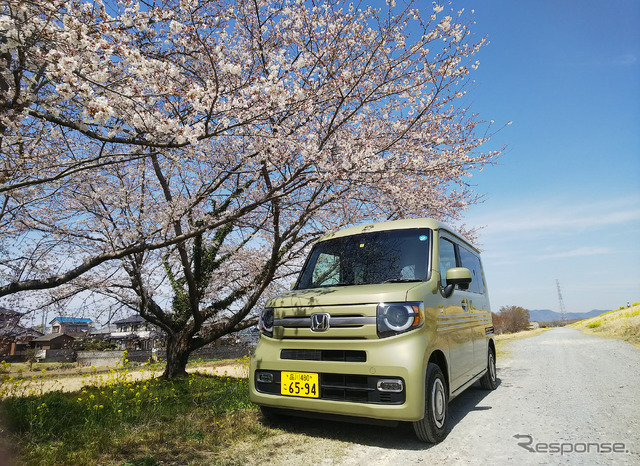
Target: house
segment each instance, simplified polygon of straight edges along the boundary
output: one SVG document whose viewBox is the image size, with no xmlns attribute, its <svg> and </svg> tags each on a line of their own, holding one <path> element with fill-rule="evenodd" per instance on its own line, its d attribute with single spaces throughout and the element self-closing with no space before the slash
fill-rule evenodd
<svg viewBox="0 0 640 466">
<path fill-rule="evenodd" d="M 76 337 L 76 336 L 87 335 L 91 332 L 92 320 L 85 318 L 63 317 L 61 316 L 55 318 L 49 323 L 52 327 L 52 334 L 64 334 Z"/>
<path fill-rule="evenodd" d="M 25 328 L 19 324 L 22 314 L 5 308 L 0 308 L 0 357 L 13 360 L 17 357 L 22 357 L 26 355 L 26 351 L 29 346 L 29 342 L 34 339 L 43 335 L 42 333 L 30 328 Z"/>
<path fill-rule="evenodd" d="M 35 358 L 37 361 L 56 362 L 71 362 L 75 360 L 75 354 L 73 347 L 74 337 L 61 333 L 52 333 L 34 339 L 30 343 L 36 350 Z"/>
<path fill-rule="evenodd" d="M 139 315 L 134 315 L 127 318 L 122 319 L 114 322 L 115 327 L 116 325 L 117 332 L 141 332 L 155 330 L 155 326 L 149 322 Z"/>
<path fill-rule="evenodd" d="M 137 350 L 152 350 L 155 346 L 156 341 L 161 340 L 162 336 L 157 327 L 147 321 L 139 315 L 134 315 L 114 322 L 113 323 L 116 327 L 116 331 L 110 333 L 109 340 L 117 345 L 120 349 Z"/>
<path fill-rule="evenodd" d="M 109 324 L 99 329 L 95 328 L 90 331 L 90 338 L 93 340 L 108 340 L 113 332 L 117 332 L 117 327 L 113 324 Z"/>
<path fill-rule="evenodd" d="M 56 350 L 67 349 L 72 348 L 75 338 L 71 336 L 64 334 L 54 333 L 49 334 L 36 338 L 31 341 L 31 345 L 37 350 Z"/>
<path fill-rule="evenodd" d="M 26 356 L 26 351 L 32 346 L 30 342 L 44 334 L 31 328 L 25 328 L 21 326 L 16 326 L 15 328 L 3 333 L 0 337 L 0 357 L 11 357 L 12 360 L 19 360 Z"/>
</svg>

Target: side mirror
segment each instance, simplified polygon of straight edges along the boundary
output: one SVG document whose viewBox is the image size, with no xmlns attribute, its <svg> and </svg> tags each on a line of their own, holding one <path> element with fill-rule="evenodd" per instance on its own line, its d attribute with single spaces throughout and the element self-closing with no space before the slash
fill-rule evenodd
<svg viewBox="0 0 640 466">
<path fill-rule="evenodd" d="M 460 289 L 464 290 L 468 289 L 469 285 L 472 281 L 471 273 L 469 269 L 463 267 L 449 268 L 446 273 L 446 285 L 444 288 L 443 293 L 446 298 L 450 297 L 453 292 L 456 285 L 458 285 Z"/>
</svg>

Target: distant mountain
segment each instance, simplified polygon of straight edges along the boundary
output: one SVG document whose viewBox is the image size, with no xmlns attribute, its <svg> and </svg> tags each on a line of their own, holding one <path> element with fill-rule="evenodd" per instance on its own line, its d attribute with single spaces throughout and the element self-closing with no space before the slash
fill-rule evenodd
<svg viewBox="0 0 640 466">
<path fill-rule="evenodd" d="M 530 317 L 530 321 L 543 322 L 550 322 L 563 320 L 561 314 L 557 312 L 549 310 L 529 310 Z M 580 320 L 598 316 L 599 315 L 606 312 L 609 312 L 609 310 L 592 310 L 592 311 L 580 313 L 567 313 L 567 320 Z"/>
</svg>

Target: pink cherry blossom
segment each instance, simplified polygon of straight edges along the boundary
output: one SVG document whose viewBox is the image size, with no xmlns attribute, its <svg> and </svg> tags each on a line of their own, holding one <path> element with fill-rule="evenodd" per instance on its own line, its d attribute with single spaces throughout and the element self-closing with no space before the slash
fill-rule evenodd
<svg viewBox="0 0 640 466">
<path fill-rule="evenodd" d="M 382 10 L 343 1 L 201 0 L 161 0 L 148 5 L 130 0 L 108 2 L 81 0 L 7 0 L 0 10 L 0 295 L 9 300 L 30 291 L 25 307 L 63 305 L 88 294 L 102 296 L 117 307 L 134 309 L 166 331 L 171 345 L 185 351 L 253 323 L 247 317 L 267 293 L 292 279 L 312 241 L 325 231 L 372 220 L 429 216 L 457 223 L 467 206 L 479 200 L 468 181 L 472 170 L 493 163 L 499 152 L 479 152 L 493 130 L 476 134 L 480 122 L 466 107 L 467 74 L 478 66 L 474 55 L 486 42 L 472 39 L 464 16 L 435 18 L 441 6 L 422 12 L 419 2 L 388 3 Z M 195 272 L 197 244 L 207 244 L 219 262 L 204 279 Z M 172 303 L 184 295 L 187 314 L 178 316 Z"/>
</svg>

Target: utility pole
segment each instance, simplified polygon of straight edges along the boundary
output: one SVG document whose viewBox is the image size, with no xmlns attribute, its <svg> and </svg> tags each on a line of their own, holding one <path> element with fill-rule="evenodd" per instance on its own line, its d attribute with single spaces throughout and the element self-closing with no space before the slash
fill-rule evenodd
<svg viewBox="0 0 640 466">
<path fill-rule="evenodd" d="M 556 280 L 558 297 L 560 309 L 561 318 L 563 325 L 563 326 L 567 324 L 567 314 L 560 286 L 559 280 L 557 278 Z"/>
</svg>

